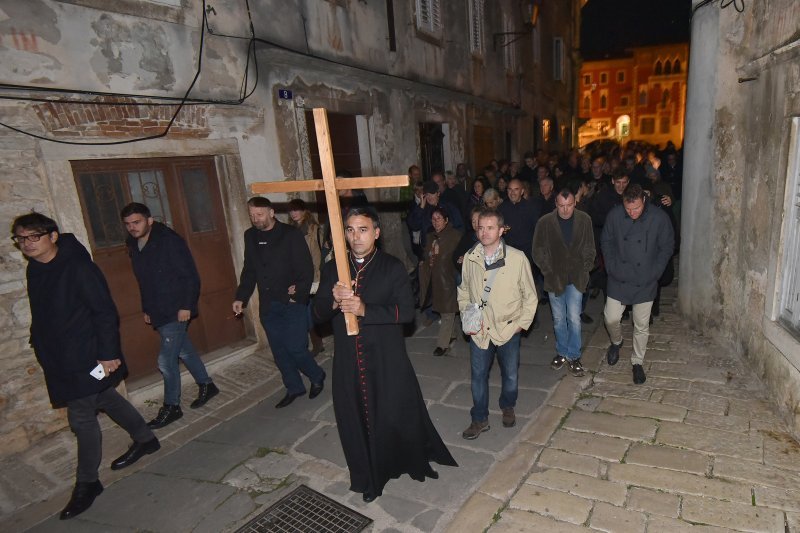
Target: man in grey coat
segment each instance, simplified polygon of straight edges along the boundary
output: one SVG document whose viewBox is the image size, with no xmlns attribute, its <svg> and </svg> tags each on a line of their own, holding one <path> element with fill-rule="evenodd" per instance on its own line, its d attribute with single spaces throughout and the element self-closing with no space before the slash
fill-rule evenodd
<svg viewBox="0 0 800 533">
<path fill-rule="evenodd" d="M 633 380 L 635 384 L 645 383 L 646 376 L 642 366 L 649 335 L 649 322 L 652 305 L 657 292 L 658 282 L 673 252 L 674 234 L 669 218 L 663 211 L 649 204 L 647 196 L 639 184 L 630 184 L 623 194 L 623 204 L 613 208 L 606 219 L 601 239 L 601 246 L 608 275 L 607 298 L 604 311 L 604 317 L 611 343 L 607 352 L 607 360 L 610 366 L 616 364 L 619 358 L 619 352 L 623 342 L 620 321 L 626 305 L 632 305 L 634 322 L 632 363 Z"/>
</svg>

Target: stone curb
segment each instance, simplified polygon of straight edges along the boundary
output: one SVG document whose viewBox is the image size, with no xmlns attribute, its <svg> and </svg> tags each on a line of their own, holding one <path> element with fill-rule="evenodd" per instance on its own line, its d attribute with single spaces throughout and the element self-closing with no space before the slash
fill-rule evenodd
<svg viewBox="0 0 800 533">
<path fill-rule="evenodd" d="M 593 376 L 604 363 L 604 358 L 597 355 L 601 353 L 596 347 L 608 343 L 608 334 L 602 325 L 596 329 L 586 346 L 582 361 L 587 372 L 583 378 L 575 378 L 566 373 L 562 379 L 544 403 L 521 431 L 521 440 L 506 458 L 496 463 L 488 472 L 476 492 L 472 494 L 455 514 L 445 530 L 446 533 L 460 533 L 464 531 L 484 531 L 492 525 L 508 505 L 513 495 L 529 475 L 541 452 L 574 406 L 582 392 L 592 384 Z"/>
</svg>

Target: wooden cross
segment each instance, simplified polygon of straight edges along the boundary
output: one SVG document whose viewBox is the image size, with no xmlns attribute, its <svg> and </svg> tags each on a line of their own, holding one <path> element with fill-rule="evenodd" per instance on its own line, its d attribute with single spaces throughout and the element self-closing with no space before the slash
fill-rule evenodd
<svg viewBox="0 0 800 533">
<path fill-rule="evenodd" d="M 250 187 L 253 194 L 316 191 L 324 190 L 328 212 L 338 277 L 347 287 L 351 286 L 350 270 L 347 258 L 346 243 L 338 194 L 337 190 L 348 189 L 362 189 L 388 187 L 407 186 L 409 181 L 408 175 L 350 178 L 337 178 L 335 170 L 326 110 L 322 108 L 314 108 L 313 112 L 323 179 L 252 183 Z M 359 331 L 357 317 L 351 313 L 344 313 L 348 335 L 356 335 Z"/>
</svg>

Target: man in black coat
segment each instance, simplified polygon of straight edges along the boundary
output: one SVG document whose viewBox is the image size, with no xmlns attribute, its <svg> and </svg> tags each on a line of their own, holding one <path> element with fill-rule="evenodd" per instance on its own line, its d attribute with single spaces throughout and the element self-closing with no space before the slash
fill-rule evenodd
<svg viewBox="0 0 800 533">
<path fill-rule="evenodd" d="M 167 226 L 154 220 L 148 207 L 140 203 L 130 203 L 121 210 L 121 218 L 129 234 L 126 242 L 134 273 L 139 284 L 145 323 L 151 325 L 160 335 L 161 342 L 158 357 L 158 366 L 164 382 L 164 401 L 156 417 L 147 424 L 153 429 L 161 428 L 183 417 L 180 405 L 181 383 L 179 360 L 183 362 L 199 387 L 198 397 L 190 405 L 192 409 L 201 407 L 212 397 L 219 393 L 189 337 L 188 330 L 191 319 L 197 316 L 200 291 L 200 279 L 191 253 L 184 239 Z"/>
<path fill-rule="evenodd" d="M 632 305 L 634 322 L 632 363 L 633 379 L 635 384 L 645 383 L 646 378 L 642 365 L 647 346 L 650 315 L 659 280 L 673 254 L 674 238 L 672 226 L 667 215 L 649 202 L 646 194 L 638 184 L 630 184 L 623 194 L 623 204 L 613 208 L 606 219 L 601 238 L 601 245 L 608 277 L 606 302 L 604 310 L 604 317 L 611 343 L 607 352 L 607 360 L 610 366 L 617 363 L 622 342 L 621 317 L 626 305 Z"/>
<path fill-rule="evenodd" d="M 12 225 L 13 240 L 28 260 L 26 275 L 31 315 L 30 343 L 42 368 L 50 399 L 54 408 L 66 407 L 69 425 L 79 443 L 75 486 L 70 501 L 60 514 L 61 520 L 72 518 L 87 510 L 104 489 L 97 476 L 102 454 L 102 437 L 96 413 L 102 409 L 130 435 L 134 442 L 126 453 L 112 462 L 111 468 L 115 470 L 131 465 L 144 455 L 153 453 L 160 448 L 159 442 L 136 409 L 115 390 L 125 376 L 126 369 L 120 346 L 118 314 L 104 277 L 85 249 L 71 233 L 60 234 L 57 224 L 51 219 L 36 212 L 16 217 Z"/>
<path fill-rule="evenodd" d="M 253 197 L 248 202 L 248 209 L 252 227 L 244 232 L 244 264 L 232 309 L 237 316 L 241 314 L 254 290 L 258 287 L 261 322 L 286 389 L 286 394 L 275 408 L 284 408 L 306 392 L 301 373 L 310 380 L 309 398 L 314 399 L 323 391 L 325 372 L 315 361 L 308 347 L 308 305 L 310 292 L 314 277 L 313 261 L 303 234 L 296 228 L 275 219 L 271 202 L 265 197 Z"/>
<path fill-rule="evenodd" d="M 344 230 L 350 248 L 348 256 L 353 284 L 351 288 L 337 281 L 336 265 L 330 261 L 323 270 L 319 289 L 313 303 L 313 314 L 317 322 L 333 321 L 335 352 L 333 363 L 333 403 L 338 430 L 351 478 L 350 490 L 362 493 L 364 502 L 369 502 L 380 496 L 387 481 L 405 474 L 418 481 L 439 476 L 430 466 L 430 461 L 451 466 L 458 466 L 430 420 L 415 372 L 406 353 L 403 325 L 414 320 L 414 303 L 409 279 L 404 266 L 398 259 L 377 249 L 376 241 L 380 235 L 379 218 L 372 208 L 356 208 L 349 211 Z M 348 337 L 343 312 L 349 312 L 358 316 L 359 334 Z"/>
</svg>

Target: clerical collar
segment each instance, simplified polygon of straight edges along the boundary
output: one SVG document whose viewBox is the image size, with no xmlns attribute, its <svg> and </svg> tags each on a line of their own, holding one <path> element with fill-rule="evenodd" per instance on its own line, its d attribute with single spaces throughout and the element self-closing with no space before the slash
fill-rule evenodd
<svg viewBox="0 0 800 533">
<path fill-rule="evenodd" d="M 349 256 L 354 269 L 358 272 L 369 264 L 375 256 L 377 249 L 376 247 L 371 253 L 361 258 L 358 258 L 350 251 Z"/>
</svg>

